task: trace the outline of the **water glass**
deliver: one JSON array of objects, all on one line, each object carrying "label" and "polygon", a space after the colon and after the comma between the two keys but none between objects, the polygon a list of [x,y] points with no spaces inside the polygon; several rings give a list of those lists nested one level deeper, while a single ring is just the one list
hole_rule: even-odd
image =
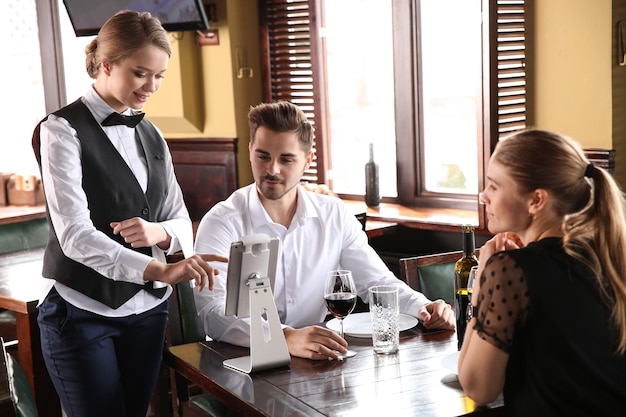
[{"label": "water glass", "polygon": [[467,289],[468,293],[468,302],[466,314],[466,320],[468,323],[471,317],[472,303],[471,302],[474,284],[475,280],[478,279],[478,266],[473,266],[470,270],[468,277]]},{"label": "water glass", "polygon": [[391,354],[397,352],[399,345],[399,291],[397,286],[390,286],[382,285],[369,288],[369,303],[372,326],[372,336],[374,351],[381,354]]}]

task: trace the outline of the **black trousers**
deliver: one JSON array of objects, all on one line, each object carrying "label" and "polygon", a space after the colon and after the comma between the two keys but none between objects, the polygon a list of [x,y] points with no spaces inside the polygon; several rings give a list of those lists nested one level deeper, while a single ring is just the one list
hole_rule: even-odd
[{"label": "black trousers", "polygon": [[40,327],[42,350],[47,368],[65,411],[69,417],[145,417],[158,376],[164,346],[165,330],[169,304],[167,300],[151,310],[141,314],[124,317],[105,317],[77,308],[63,299],[53,288],[39,308],[38,322]]}]

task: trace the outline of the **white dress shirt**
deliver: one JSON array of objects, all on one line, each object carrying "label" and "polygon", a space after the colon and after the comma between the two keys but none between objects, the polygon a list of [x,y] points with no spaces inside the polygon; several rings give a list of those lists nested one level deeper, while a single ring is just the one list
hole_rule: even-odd
[{"label": "white dress shirt", "polygon": [[[41,125],[40,135],[42,179],[49,214],[63,252],[68,257],[92,268],[109,279],[144,285],[143,274],[149,262],[155,259],[165,263],[165,256],[182,249],[187,257],[193,252],[193,234],[188,212],[185,206],[180,188],[176,180],[170,154],[166,146],[166,183],[169,190],[167,198],[158,217],[169,220],[160,222],[172,239],[170,247],[166,252],[156,246],[152,247],[152,257],[124,247],[96,229],[91,221],[85,193],[82,186],[81,146],[75,129],[64,119],[51,114]],[[65,300],[78,307],[104,316],[119,317],[145,312],[163,302],[172,291],[170,286],[164,298],[160,299],[142,290],[116,310],[51,279],[44,279],[40,302],[44,299],[53,286]],[[148,178],[147,165],[143,151],[135,136],[135,128],[123,126],[102,127],[111,142],[131,169],[142,188],[146,192]],[[99,123],[114,111],[91,87],[82,100]],[[131,114],[130,108],[125,114]]]},{"label": "white dress shirt", "polygon": [[[280,239],[274,295],[282,325],[300,328],[322,322],[328,312],[323,297],[326,272],[338,268],[351,270],[360,297],[368,303],[368,288],[373,285],[390,284],[400,287],[400,312],[416,316],[418,309],[430,302],[424,295],[411,289],[408,285],[394,276],[368,242],[367,237],[356,217],[348,212],[344,203],[338,198],[309,192],[299,185],[297,208],[289,229],[272,221],[260,202],[255,183],[234,192],[226,201],[217,204],[203,218],[198,227],[194,249],[196,253],[211,253],[229,256],[231,243],[240,240],[242,236],[260,233]],[[242,346],[249,346],[250,320],[224,315],[227,264],[214,262],[213,267],[220,269],[213,291],[194,291],[196,305],[207,335],[211,338]]]}]

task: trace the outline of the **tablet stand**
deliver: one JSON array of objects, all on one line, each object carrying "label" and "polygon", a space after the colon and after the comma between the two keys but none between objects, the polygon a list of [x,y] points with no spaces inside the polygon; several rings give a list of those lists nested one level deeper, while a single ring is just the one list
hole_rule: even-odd
[{"label": "tablet stand", "polygon": [[[290,361],[290,356],[273,296],[271,281],[268,275],[256,271],[267,271],[274,274],[273,268],[267,266],[271,261],[275,262],[277,246],[277,240],[270,242],[269,236],[261,235],[253,235],[242,238],[243,245],[238,246],[242,256],[235,255],[230,258],[230,262],[241,262],[240,275],[239,279],[245,279],[249,300],[250,334],[250,355],[223,361],[224,366],[246,373],[259,371],[288,365]],[[240,302],[239,318],[246,317],[246,306],[242,307]]]}]

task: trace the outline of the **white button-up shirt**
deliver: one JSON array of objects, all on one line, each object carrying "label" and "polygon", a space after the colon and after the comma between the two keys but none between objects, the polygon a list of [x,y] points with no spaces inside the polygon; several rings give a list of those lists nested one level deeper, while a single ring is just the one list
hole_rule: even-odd
[{"label": "white button-up shirt", "polygon": [[[86,196],[82,187],[81,145],[76,132],[65,119],[52,115],[41,124],[40,139],[42,177],[48,210],[62,249],[66,256],[92,268],[110,279],[130,282],[144,285],[143,274],[149,262],[155,259],[164,262],[166,253],[156,246],[152,247],[152,257],[124,247],[96,229],[91,221]],[[193,249],[193,235],[188,212],[185,206],[180,188],[176,180],[170,154],[166,149],[166,182],[169,192],[159,217],[167,220],[161,223],[172,238],[168,254],[181,250],[189,256]],[[117,309],[113,309],[85,295],[51,279],[46,279],[39,298],[42,302],[53,285],[65,300],[80,308],[105,316],[118,317],[144,312],[161,303],[172,292],[170,287],[165,297],[160,299],[145,291],[141,291]],[[147,165],[143,151],[135,137],[135,129],[124,126],[102,127],[111,142],[131,169],[145,193],[148,179]],[[91,87],[82,99],[97,121],[102,122],[113,110]]]},{"label": "white button-up shirt", "polygon": [[[424,295],[413,290],[402,281],[396,278],[369,244],[361,224],[340,199],[307,191],[298,185],[297,209],[288,229],[272,221],[260,202],[255,183],[235,191],[227,200],[216,205],[204,216],[197,231],[195,246],[195,253],[212,253],[229,256],[231,243],[240,240],[243,236],[262,233],[280,239],[274,294],[277,309],[283,325],[299,328],[322,322],[328,312],[323,297],[326,272],[335,269],[347,269],[352,271],[358,294],[364,301],[368,301],[368,288],[373,285],[390,284],[400,287],[400,312],[416,316],[418,309],[430,302]],[[214,339],[249,347],[250,320],[224,315],[226,291],[227,265],[222,263],[213,263],[220,271],[213,291],[194,291],[196,305],[208,336]]]}]

